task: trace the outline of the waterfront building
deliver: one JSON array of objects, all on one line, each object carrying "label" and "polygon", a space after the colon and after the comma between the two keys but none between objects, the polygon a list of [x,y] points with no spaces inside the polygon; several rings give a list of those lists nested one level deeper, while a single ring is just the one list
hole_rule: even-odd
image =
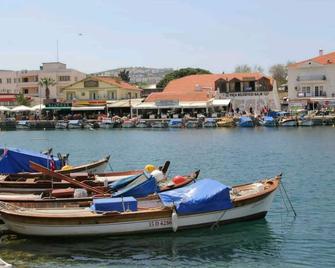
[{"label": "waterfront building", "polygon": [[318,56],[313,58],[301,61],[288,66],[288,87],[289,107],[292,109],[302,108],[315,109],[323,107],[335,107],[335,52],[324,54],[321,49]]},{"label": "waterfront building", "polygon": [[49,87],[50,91],[50,99],[58,99],[60,96],[60,90],[64,87],[77,81],[81,80],[86,77],[86,74],[76,70],[67,68],[66,64],[59,62],[49,62],[47,63],[43,63],[39,70],[26,70],[16,71],[0,70],[0,93],[5,93],[16,94],[23,93],[27,97],[31,98],[34,103],[40,103],[45,97],[45,89],[40,86],[39,82],[41,78],[52,78],[55,82],[55,84]]},{"label": "waterfront building", "polygon": [[61,102],[72,103],[72,111],[97,110],[104,110],[106,106],[112,110],[121,108],[126,110],[130,113],[131,102],[135,103],[135,100],[140,98],[141,89],[118,78],[98,76],[91,76],[65,87],[61,91]]},{"label": "waterfront building", "polygon": [[145,112],[140,110],[148,110],[155,111],[159,114],[164,113],[168,111],[185,113],[186,112],[214,113],[231,111],[232,110],[260,112],[263,107],[266,106],[272,109],[279,109],[280,105],[275,81],[261,73],[234,73],[230,74],[210,74],[192,75],[171,81],[161,93],[153,93],[148,96],[143,103],[134,108],[138,114]]}]

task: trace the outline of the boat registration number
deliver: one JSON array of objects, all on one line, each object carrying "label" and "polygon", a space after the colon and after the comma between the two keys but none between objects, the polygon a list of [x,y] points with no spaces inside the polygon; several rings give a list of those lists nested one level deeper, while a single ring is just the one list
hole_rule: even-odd
[{"label": "boat registration number", "polygon": [[172,221],[167,219],[165,220],[157,220],[149,221],[149,227],[154,227],[167,226],[172,224]]}]

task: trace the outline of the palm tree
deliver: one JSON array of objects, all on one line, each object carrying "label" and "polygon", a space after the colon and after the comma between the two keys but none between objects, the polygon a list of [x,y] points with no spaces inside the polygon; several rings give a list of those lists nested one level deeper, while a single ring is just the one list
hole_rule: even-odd
[{"label": "palm tree", "polygon": [[17,105],[19,105],[30,106],[31,100],[25,97],[23,93],[21,93],[17,95],[16,98]]},{"label": "palm tree", "polygon": [[40,86],[45,88],[45,93],[46,99],[49,99],[50,97],[50,91],[49,87],[55,85],[56,83],[57,82],[53,79],[49,77],[45,77],[40,79],[39,84]]}]

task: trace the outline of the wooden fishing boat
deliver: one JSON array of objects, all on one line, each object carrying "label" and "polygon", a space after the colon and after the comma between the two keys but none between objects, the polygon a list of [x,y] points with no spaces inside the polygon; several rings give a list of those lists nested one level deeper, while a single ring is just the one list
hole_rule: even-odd
[{"label": "wooden fishing boat", "polygon": [[0,148],[0,174],[14,174],[19,173],[26,177],[33,177],[37,175],[34,170],[30,168],[29,161],[34,161],[32,162],[38,163],[46,167],[50,166],[52,160],[58,173],[66,174],[78,172],[99,173],[104,171],[109,161],[110,156],[106,156],[106,157],[100,160],[85,164],[76,166],[65,165],[68,159],[68,155],[64,156],[59,155],[59,157],[52,157],[50,153],[46,154],[33,152],[21,149],[11,148]]},{"label": "wooden fishing boat", "polygon": [[254,127],[255,125],[251,117],[247,116],[241,116],[239,119],[238,124],[236,124],[240,127]]},{"label": "wooden fishing boat", "polygon": [[41,206],[31,203],[29,208],[20,207],[18,204],[0,203],[0,210],[1,216],[8,229],[19,234],[37,236],[79,236],[112,235],[165,231],[173,231],[204,226],[216,226],[222,223],[228,223],[263,218],[269,210],[280,184],[281,176],[270,179],[265,179],[249,184],[238,185],[231,188],[211,179],[203,179],[185,187],[145,198],[136,199],[132,197],[120,198],[94,199],[91,206],[78,202],[65,204],[57,203],[51,203]]},{"label": "wooden fishing boat", "polygon": [[[34,191],[21,193],[15,192],[0,192],[0,201],[11,202],[21,202],[25,203],[30,201],[46,203],[51,202],[62,202],[87,201],[92,200],[93,195],[96,197],[125,196],[144,197],[158,192],[162,192],[183,187],[195,181],[199,177],[200,170],[197,171],[186,176],[176,176],[170,180],[159,181],[159,176],[156,177],[157,173],[163,175],[167,170],[167,164],[162,168],[163,171],[156,170],[156,176],[153,171],[150,176],[142,170],[139,175],[131,176],[113,182],[106,185],[92,181],[89,184],[88,181],[80,181],[62,174],[53,173],[56,179],[63,182],[67,182],[69,186],[68,188],[49,188],[42,192],[40,188]],[[40,170],[46,173],[52,172],[39,165]]]},{"label": "wooden fishing boat", "polygon": [[234,127],[235,125],[234,118],[232,117],[221,117],[223,118],[219,118],[217,122],[217,126],[220,127]]},{"label": "wooden fishing boat", "polygon": [[[71,183],[63,180],[60,180],[54,177],[39,172],[34,174],[30,173],[16,174],[4,175],[0,175],[0,192],[13,193],[30,193],[39,194],[45,192],[49,192],[53,189],[64,189],[72,187]],[[126,171],[122,171],[101,173],[93,173],[81,172],[65,174],[78,181],[94,186],[104,186],[107,181],[108,183],[126,178],[130,176],[135,176],[143,173],[143,170],[130,170]]]},{"label": "wooden fishing boat", "polygon": [[279,125],[283,127],[294,127],[298,125],[297,123],[297,119],[293,117],[284,117],[279,120]]}]

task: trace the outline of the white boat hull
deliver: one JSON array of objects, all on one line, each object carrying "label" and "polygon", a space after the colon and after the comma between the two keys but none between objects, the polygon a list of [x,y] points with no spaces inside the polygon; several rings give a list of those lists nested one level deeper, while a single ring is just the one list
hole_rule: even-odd
[{"label": "white boat hull", "polygon": [[[218,223],[228,223],[233,221],[237,221],[264,217],[272,204],[276,191],[274,191],[269,194],[260,200],[249,204],[222,211],[189,215],[174,216],[134,221],[127,221],[107,223],[95,223],[87,224],[81,223],[78,219],[76,224],[57,224],[25,223],[25,221],[13,221],[6,217],[3,219],[5,223],[10,230],[20,234],[40,236],[79,236],[102,235],[113,235],[148,232],[168,231],[211,225]],[[74,216],[78,209],[73,209]],[[72,213],[72,211],[67,210],[67,213]],[[61,209],[60,214],[64,212]],[[55,217],[55,210],[53,214]]]}]

